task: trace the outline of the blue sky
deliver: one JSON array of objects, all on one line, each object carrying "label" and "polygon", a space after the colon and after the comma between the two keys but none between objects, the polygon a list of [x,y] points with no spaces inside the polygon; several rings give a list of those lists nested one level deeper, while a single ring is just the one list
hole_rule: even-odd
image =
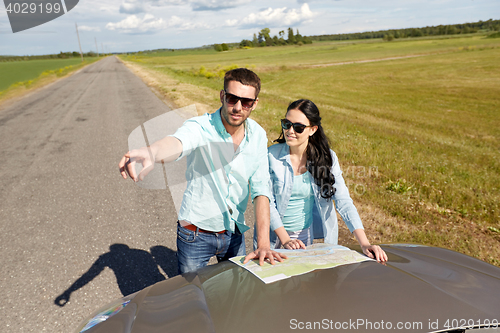
[{"label": "blue sky", "polygon": [[83,52],[96,51],[96,41],[100,52],[121,52],[165,48],[185,48],[225,42],[238,42],[244,39],[252,39],[254,33],[265,27],[270,28],[272,36],[289,27],[298,28],[302,35],[313,35],[371,31],[397,28],[420,27],[444,24],[453,24],[500,18],[500,0],[494,0],[352,0],[281,0],[273,1],[250,0],[80,0],[79,4],[71,11],[53,21],[22,32],[13,33],[4,6],[0,4],[0,55],[29,55],[58,53],[62,51],[79,51],[74,23],[78,24]]}]

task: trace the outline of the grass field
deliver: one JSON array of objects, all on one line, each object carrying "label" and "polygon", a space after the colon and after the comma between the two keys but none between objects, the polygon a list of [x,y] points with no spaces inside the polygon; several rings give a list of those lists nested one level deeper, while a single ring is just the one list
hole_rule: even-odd
[{"label": "grass field", "polygon": [[18,82],[33,80],[41,75],[44,71],[56,70],[81,63],[81,58],[73,58],[71,59],[61,59],[39,60],[8,62],[0,62],[0,92],[6,89],[10,86]]},{"label": "grass field", "polygon": [[258,109],[251,114],[266,130],[270,140],[277,138],[280,130],[279,119],[283,117],[288,103],[299,98],[308,98],[315,102],[322,112],[323,124],[341,163],[354,200],[358,203],[385,212],[366,226],[379,242],[415,242],[451,248],[500,266],[500,62],[500,41],[479,35],[455,38],[416,39],[392,42],[375,41],[353,42],[326,42],[309,45],[236,50],[220,53],[211,50],[174,52],[127,56],[121,58],[139,66],[152,78],[156,89],[181,106],[196,102],[199,110],[215,110],[219,105],[218,92],[222,84],[221,74],[228,68],[240,65],[255,70],[262,79],[263,88]]},{"label": "grass field", "polygon": [[58,59],[36,60],[5,62],[0,62],[0,100],[21,94],[27,89],[37,87],[80,68],[99,59],[97,58],[85,58],[83,64],[80,58],[72,58],[70,59]]}]

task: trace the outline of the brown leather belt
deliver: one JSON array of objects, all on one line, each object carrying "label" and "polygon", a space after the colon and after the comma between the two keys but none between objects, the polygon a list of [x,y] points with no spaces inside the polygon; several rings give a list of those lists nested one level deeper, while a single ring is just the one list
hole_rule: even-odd
[{"label": "brown leather belt", "polygon": [[189,224],[185,226],[182,226],[186,229],[190,230],[194,232],[198,229],[199,232],[215,234],[221,234],[226,232],[226,230],[224,230],[217,232],[210,231],[199,228],[192,224]]}]

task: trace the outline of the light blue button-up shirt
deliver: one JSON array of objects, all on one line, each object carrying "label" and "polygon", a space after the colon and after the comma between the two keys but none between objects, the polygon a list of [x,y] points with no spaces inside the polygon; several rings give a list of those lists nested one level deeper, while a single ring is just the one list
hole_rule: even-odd
[{"label": "light blue button-up shirt", "polygon": [[[351,232],[357,229],[363,229],[362,222],[350,196],[348,189],[343,178],[336,154],[332,150],[331,152],[333,163],[331,171],[335,178],[335,182],[334,186],[336,190],[335,194],[332,198],[328,199],[321,197],[319,187],[310,173],[310,179],[314,194],[315,205],[313,211],[313,222],[311,225],[314,238],[324,238],[325,243],[338,244],[338,229],[337,216],[335,211],[335,207]],[[268,148],[269,167],[270,171],[272,193],[270,206],[271,222],[271,230],[275,230],[283,225],[282,220],[285,213],[291,196],[293,185],[293,169],[291,163],[289,146],[285,143],[274,145]],[[271,232],[271,243],[273,244],[276,240],[276,234]]]},{"label": "light blue button-up shirt", "polygon": [[267,137],[265,131],[254,121],[248,118],[244,123],[246,135],[236,150],[231,136],[224,127],[219,109],[214,113],[192,118],[186,121],[176,132],[173,136],[182,141],[183,151],[179,158],[187,156],[187,168],[186,173],[187,187],[184,193],[178,219],[187,221],[203,229],[213,231],[229,230],[234,233],[236,224],[242,233],[250,228],[245,225],[244,214],[247,206],[250,186],[252,198],[262,195],[270,198],[267,152]]}]

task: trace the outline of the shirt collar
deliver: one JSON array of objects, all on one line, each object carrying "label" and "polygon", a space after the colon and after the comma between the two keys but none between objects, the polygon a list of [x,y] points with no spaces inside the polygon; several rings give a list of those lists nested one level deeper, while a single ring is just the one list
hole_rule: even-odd
[{"label": "shirt collar", "polygon": [[219,108],[216,112],[212,114],[212,123],[213,123],[215,128],[220,134],[224,136],[229,134],[226,130],[222,121],[221,116],[221,108]]},{"label": "shirt collar", "polygon": [[[219,108],[216,112],[212,114],[212,120],[215,127],[217,131],[218,132],[223,136],[231,135],[227,132],[227,131],[222,121],[221,117],[221,108]],[[245,134],[244,141],[248,141],[252,131],[249,125],[248,119],[246,119],[244,123]]]},{"label": "shirt collar", "polygon": [[280,152],[279,157],[280,160],[286,160],[290,162],[290,150],[289,146],[285,143],[282,143],[283,146]]}]

